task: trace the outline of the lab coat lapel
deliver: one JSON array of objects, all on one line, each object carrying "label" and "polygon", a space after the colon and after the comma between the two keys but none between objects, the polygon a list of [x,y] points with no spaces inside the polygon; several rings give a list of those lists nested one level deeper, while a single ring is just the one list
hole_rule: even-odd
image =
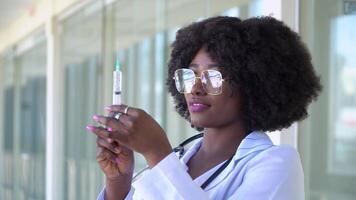
[{"label": "lab coat lapel", "polygon": [[272,146],[273,144],[269,137],[265,133],[256,131],[251,133],[242,140],[233,158],[232,162],[230,162],[228,166],[223,170],[219,176],[218,176],[209,184],[205,190],[207,191],[211,189],[220,183],[233,171],[239,160],[254,152],[263,150]]},{"label": "lab coat lapel", "polygon": [[254,152],[258,151],[263,150],[273,145],[273,144],[268,135],[262,132],[255,131],[246,136],[241,142],[235,154],[234,158],[233,158],[235,162],[241,159],[251,153]]},{"label": "lab coat lapel", "polygon": [[185,152],[183,156],[183,157],[179,160],[183,163],[186,170],[187,172],[188,170],[187,163],[192,156],[197,152],[200,147],[202,142],[202,138],[199,138],[198,140],[197,138],[197,142],[196,140],[193,145]]}]

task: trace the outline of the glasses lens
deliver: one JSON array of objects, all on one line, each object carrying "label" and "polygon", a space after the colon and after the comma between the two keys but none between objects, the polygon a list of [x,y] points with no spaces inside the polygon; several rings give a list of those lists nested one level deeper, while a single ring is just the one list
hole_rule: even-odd
[{"label": "glasses lens", "polygon": [[221,93],[222,85],[222,76],[220,72],[216,70],[207,70],[202,73],[202,82],[205,89],[208,94],[219,94]]},{"label": "glasses lens", "polygon": [[190,93],[195,83],[195,75],[193,71],[189,69],[179,69],[175,71],[175,84],[178,91],[178,92],[183,93]]}]

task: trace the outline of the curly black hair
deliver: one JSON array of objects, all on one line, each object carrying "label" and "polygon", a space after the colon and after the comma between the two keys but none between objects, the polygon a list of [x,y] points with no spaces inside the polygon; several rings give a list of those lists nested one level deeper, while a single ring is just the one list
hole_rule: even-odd
[{"label": "curly black hair", "polygon": [[316,99],[322,88],[320,81],[313,68],[310,54],[299,36],[282,22],[270,17],[256,17],[243,20],[233,17],[220,16],[193,23],[179,30],[172,45],[171,57],[168,65],[169,69],[167,83],[168,89],[174,99],[177,112],[190,122],[190,117],[184,96],[176,90],[174,81],[172,78],[176,69],[187,67],[200,49],[204,48],[212,59],[217,62],[231,88],[235,91],[239,90],[242,101],[242,117],[244,128],[248,130],[273,131],[288,127],[294,122],[306,118],[308,114],[307,109],[309,104]]}]

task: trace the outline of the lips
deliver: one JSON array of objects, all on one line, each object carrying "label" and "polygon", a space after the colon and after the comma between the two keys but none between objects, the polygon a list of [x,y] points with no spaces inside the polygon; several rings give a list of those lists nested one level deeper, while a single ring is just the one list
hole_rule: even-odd
[{"label": "lips", "polygon": [[189,102],[188,107],[189,105],[189,110],[192,112],[202,112],[206,110],[210,107],[210,105],[201,101],[198,101],[197,100]]}]

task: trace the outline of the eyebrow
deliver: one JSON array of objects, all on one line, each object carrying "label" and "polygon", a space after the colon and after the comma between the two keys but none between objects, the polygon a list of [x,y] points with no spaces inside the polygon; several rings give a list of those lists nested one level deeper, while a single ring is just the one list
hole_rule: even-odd
[{"label": "eyebrow", "polygon": [[[187,67],[192,68],[196,68],[200,65],[198,64],[191,64]],[[218,67],[219,65],[215,63],[211,63],[213,64],[209,64],[206,66],[211,67]]]}]

